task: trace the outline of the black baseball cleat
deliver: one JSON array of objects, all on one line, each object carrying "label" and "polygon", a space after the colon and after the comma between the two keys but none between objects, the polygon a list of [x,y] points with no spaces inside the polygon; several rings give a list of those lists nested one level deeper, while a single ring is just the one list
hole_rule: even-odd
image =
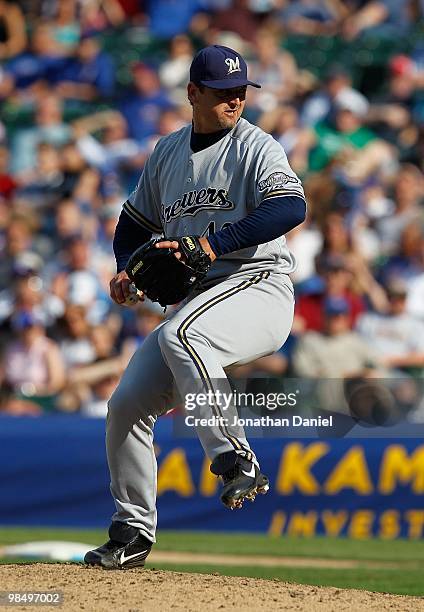
[{"label": "black baseball cleat", "polygon": [[122,522],[113,522],[109,529],[109,541],[100,547],[86,553],[83,561],[88,565],[100,566],[108,569],[126,569],[144,566],[146,559],[152,548],[152,542],[143,536],[137,528]]},{"label": "black baseball cleat", "polygon": [[[219,463],[224,466],[226,461],[221,462],[216,460],[211,464],[211,471],[221,476],[224,484],[220,498],[224,505],[233,510],[242,508],[243,503],[245,499],[253,502],[257,494],[266,494],[269,489],[269,481],[268,477],[261,473],[258,467],[252,462],[240,456],[236,456],[234,465],[230,469],[220,472],[220,468]],[[223,457],[231,453],[226,453]]]}]

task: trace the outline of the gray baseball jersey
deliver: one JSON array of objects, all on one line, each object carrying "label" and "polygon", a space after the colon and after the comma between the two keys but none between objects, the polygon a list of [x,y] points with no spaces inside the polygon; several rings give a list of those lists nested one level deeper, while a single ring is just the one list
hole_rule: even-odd
[{"label": "gray baseball jersey", "polygon": [[[151,333],[134,355],[109,403],[106,440],[112,492],[117,510],[112,520],[126,522],[140,529],[148,539],[155,541],[156,519],[156,461],[153,449],[153,428],[156,418],[175,405],[175,396],[181,401],[194,393],[213,392],[230,397],[232,389],[225,373],[234,365],[246,363],[274,352],[285,342],[292,325],[294,305],[293,288],[288,275],[295,268],[294,258],[287,249],[285,237],[224,256],[213,262],[204,290],[196,291],[173,316]],[[221,229],[244,217],[264,200],[276,196],[303,195],[301,184],[290,168],[282,148],[273,138],[241,118],[234,129],[216,143],[194,154],[190,148],[191,125],[160,140],[146,165],[138,186],[124,206],[130,217],[155,233],[176,236],[191,234],[206,235]],[[196,432],[208,457],[212,459],[231,450],[258,463],[241,426],[236,423],[236,407],[231,404],[224,408],[215,400],[200,408],[197,417],[216,417],[216,424],[196,426]]]},{"label": "gray baseball jersey", "polygon": [[[300,181],[290,167],[283,149],[270,135],[241,118],[233,130],[223,138],[206,149],[193,153],[190,148],[191,125],[160,140],[145,167],[139,184],[123,208],[135,220],[154,232],[170,236],[180,236],[190,234],[205,236],[226,227],[243,218],[264,200],[276,196],[304,196]],[[286,240],[283,236],[270,242],[222,256],[213,265],[206,280],[217,281],[237,272],[252,270],[276,270],[288,274],[295,270],[294,258],[287,248]]]}]

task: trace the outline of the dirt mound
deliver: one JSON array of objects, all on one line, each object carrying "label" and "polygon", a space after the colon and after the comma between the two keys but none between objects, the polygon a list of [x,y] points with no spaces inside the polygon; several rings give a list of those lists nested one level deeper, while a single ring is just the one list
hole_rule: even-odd
[{"label": "dirt mound", "polygon": [[[264,612],[280,610],[343,612],[380,611],[384,610],[408,612],[424,610],[424,599],[361,591],[308,586],[248,578],[182,573],[149,569],[137,569],[122,571],[108,571],[97,568],[88,568],[78,564],[40,564],[13,564],[0,566],[0,591],[5,591],[62,592],[64,600],[61,607],[42,606],[38,608],[45,611],[57,609],[72,612],[84,610],[98,612],[117,610],[125,612],[163,611],[210,612],[243,609],[260,610]],[[36,608],[27,606],[23,607],[4,608],[0,606],[3,610],[32,610]]]}]

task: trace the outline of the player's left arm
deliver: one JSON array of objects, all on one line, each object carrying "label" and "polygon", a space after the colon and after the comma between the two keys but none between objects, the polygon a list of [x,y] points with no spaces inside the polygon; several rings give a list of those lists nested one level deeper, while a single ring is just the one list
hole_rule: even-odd
[{"label": "player's left arm", "polygon": [[[199,241],[203,249],[209,256],[212,262],[219,256],[246,248],[269,242],[287,233],[305,220],[306,214],[306,202],[302,196],[294,194],[283,195],[272,195],[264,199],[255,210],[242,219],[229,226],[206,237],[201,237]],[[178,241],[164,241],[157,244],[157,248],[172,248],[178,251]],[[176,252],[177,259],[181,257],[181,253]]]},{"label": "player's left arm", "polygon": [[269,242],[285,234],[303,222],[306,216],[306,202],[299,196],[295,195],[281,196],[267,198],[252,212],[242,219],[231,225],[208,236],[208,242],[216,257],[235,251]]},{"label": "player's left arm", "polygon": [[[296,195],[275,195],[266,199],[252,212],[242,219],[233,224],[206,237],[201,237],[199,241],[203,249],[209,256],[212,262],[219,256],[249,247],[255,246],[269,242],[283,235],[304,221],[306,216],[306,203],[302,196]],[[178,250],[178,241],[164,241],[156,245],[157,248],[172,248],[176,250],[176,257],[181,259],[181,254]]]},{"label": "player's left arm", "polygon": [[245,248],[269,242],[285,234],[303,222],[306,216],[306,203],[302,186],[299,179],[290,167],[281,145],[274,140],[268,140],[261,154],[261,160],[251,178],[254,183],[249,190],[254,193],[253,209],[247,216],[225,228],[209,235],[208,244],[217,257]]},{"label": "player's left arm", "polygon": [[[209,254],[211,261],[222,255],[250,247],[269,242],[285,234],[303,222],[306,216],[306,203],[302,186],[300,181],[289,165],[287,158],[280,144],[270,137],[264,144],[262,149],[258,154],[259,162],[250,174],[252,183],[248,191],[254,195],[249,205],[252,210],[248,215],[231,225],[200,239],[200,243],[204,251]],[[178,242],[165,241],[157,245],[158,248],[168,247],[178,249]],[[177,251],[176,256],[182,257]]]}]

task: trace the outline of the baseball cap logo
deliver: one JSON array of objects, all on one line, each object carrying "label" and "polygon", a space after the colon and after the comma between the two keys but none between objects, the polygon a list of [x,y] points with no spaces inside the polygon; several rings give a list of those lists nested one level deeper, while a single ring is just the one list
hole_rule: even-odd
[{"label": "baseball cap logo", "polygon": [[235,72],[241,72],[239,57],[234,58],[236,59],[231,58],[227,58],[225,59],[225,63],[229,68],[228,73],[226,74],[231,74]]}]

